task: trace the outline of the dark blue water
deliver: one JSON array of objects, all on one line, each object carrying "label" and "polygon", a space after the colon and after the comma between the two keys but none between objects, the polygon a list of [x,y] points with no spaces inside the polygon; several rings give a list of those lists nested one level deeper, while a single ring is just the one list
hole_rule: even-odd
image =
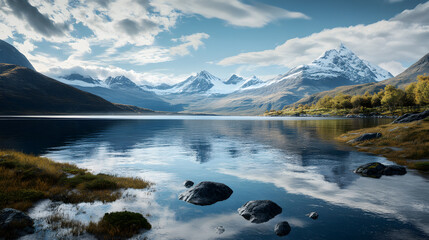
[{"label": "dark blue water", "polygon": [[[389,122],[385,119],[326,119],[302,118],[172,117],[138,117],[108,119],[101,117],[94,119],[3,119],[0,123],[0,148],[14,149],[48,157],[57,161],[73,163],[97,173],[101,172],[127,176],[139,176],[156,184],[149,190],[131,190],[124,193],[124,198],[113,203],[79,204],[81,205],[43,203],[31,212],[32,216],[39,219],[40,232],[33,237],[46,237],[42,219],[53,209],[85,223],[99,219],[105,212],[123,210],[138,211],[149,215],[149,220],[153,226],[152,230],[138,237],[153,239],[276,239],[273,229],[276,223],[285,220],[290,223],[293,231],[284,239],[429,239],[429,182],[428,177],[410,169],[405,176],[384,176],[380,179],[364,178],[353,173],[354,168],[368,162],[376,161],[390,163],[384,158],[364,153],[334,141],[334,137],[349,130],[373,126]],[[210,206],[197,206],[178,200],[177,196],[186,189],[181,184],[187,179],[197,182],[210,180],[225,183],[235,191],[229,199]],[[237,214],[237,209],[248,200],[271,199],[283,208],[282,214],[263,224],[252,224]],[[306,214],[316,210],[320,216],[318,220],[309,219]],[[214,229],[222,225],[226,231],[220,235]]]}]

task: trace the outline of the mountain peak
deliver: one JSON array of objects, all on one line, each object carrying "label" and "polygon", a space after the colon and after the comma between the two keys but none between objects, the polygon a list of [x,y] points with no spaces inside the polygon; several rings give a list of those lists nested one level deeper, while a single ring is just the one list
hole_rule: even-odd
[{"label": "mountain peak", "polygon": [[392,77],[390,73],[379,67],[359,58],[355,53],[348,48],[342,43],[341,43],[338,49],[331,49],[326,51],[323,55],[312,62],[312,63],[301,68],[308,76],[312,76],[313,78],[318,79],[322,76],[334,76],[346,78],[355,83],[366,83],[380,81]]},{"label": "mountain peak", "polygon": [[225,84],[231,85],[230,84],[234,85],[244,80],[243,78],[235,74],[233,74],[226,82],[225,80]]},{"label": "mountain peak", "polygon": [[133,81],[126,77],[122,75],[120,76],[112,77],[108,77],[105,81],[105,82],[109,87],[118,89],[140,89]]}]

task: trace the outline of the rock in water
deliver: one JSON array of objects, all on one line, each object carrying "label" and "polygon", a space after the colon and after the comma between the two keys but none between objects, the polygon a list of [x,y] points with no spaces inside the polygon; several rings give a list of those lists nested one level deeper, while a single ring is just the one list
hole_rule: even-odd
[{"label": "rock in water", "polygon": [[379,138],[383,135],[380,133],[365,133],[358,137],[349,141],[348,143],[354,143],[364,141],[370,140],[372,139]]},{"label": "rock in water", "polygon": [[399,117],[392,122],[394,123],[406,123],[421,120],[427,118],[425,117],[429,117],[429,110],[427,110],[425,111],[420,113],[412,114],[405,114]]},{"label": "rock in water", "polygon": [[311,219],[316,220],[318,217],[319,216],[317,212],[312,212],[308,214],[308,217],[313,218]]},{"label": "rock in water", "polygon": [[225,228],[223,226],[219,226],[215,228],[216,233],[219,234],[223,234],[221,233],[225,232]]},{"label": "rock in water", "polygon": [[402,166],[394,165],[387,165],[383,172],[383,175],[391,176],[392,175],[403,175],[407,173],[406,168]]},{"label": "rock in water", "polygon": [[284,222],[277,223],[274,229],[276,235],[281,236],[285,236],[289,234],[291,230],[291,228],[288,222],[286,221],[282,221]]},{"label": "rock in water", "polygon": [[243,217],[253,223],[261,223],[266,222],[273,218],[282,212],[282,208],[275,203],[269,200],[253,200],[255,201],[250,201],[244,204],[243,206],[238,209],[238,213]]},{"label": "rock in water", "polygon": [[221,183],[205,181],[198,184],[193,188],[179,195],[179,199],[196,205],[210,205],[216,203],[216,202],[225,200],[229,198],[234,191],[226,185]]},{"label": "rock in water", "polygon": [[195,183],[189,180],[187,180],[184,182],[184,186],[187,188],[189,188],[193,186],[194,184]]},{"label": "rock in water", "polygon": [[381,177],[386,166],[380,163],[376,162],[372,162],[372,163],[365,164],[359,167],[355,170],[355,173],[361,174],[363,176],[367,177],[371,177],[380,178]]},{"label": "rock in water", "polygon": [[32,219],[26,214],[18,210],[10,208],[6,208],[0,211],[0,238],[12,239],[20,237],[25,235],[34,233],[34,223]]},{"label": "rock in water", "polygon": [[361,174],[362,176],[369,177],[379,178],[383,175],[391,176],[394,175],[403,175],[407,173],[406,168],[401,166],[395,165],[387,165],[387,166],[377,162],[373,162],[361,166],[356,169],[355,173]]}]

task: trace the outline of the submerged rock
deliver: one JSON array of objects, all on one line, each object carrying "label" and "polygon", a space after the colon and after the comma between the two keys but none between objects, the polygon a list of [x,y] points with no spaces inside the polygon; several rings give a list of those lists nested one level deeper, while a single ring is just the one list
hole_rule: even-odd
[{"label": "submerged rock", "polygon": [[215,228],[216,233],[219,234],[223,234],[221,233],[225,232],[225,228],[223,226],[219,226]]},{"label": "submerged rock", "polygon": [[0,211],[0,238],[12,239],[20,237],[25,235],[34,233],[35,229],[34,228],[34,223],[32,219],[26,214],[18,210],[10,208],[6,208]]},{"label": "submerged rock", "polygon": [[276,235],[281,236],[285,236],[289,234],[291,230],[291,228],[288,222],[286,221],[281,222],[277,223],[274,229]]},{"label": "submerged rock", "polygon": [[379,138],[383,135],[380,133],[365,133],[358,137],[347,142],[350,143],[354,143],[364,141],[370,140],[372,139]]},{"label": "submerged rock", "polygon": [[314,220],[318,219],[319,215],[317,212],[312,212],[306,215],[308,216],[308,217],[313,219]]},{"label": "submerged rock", "polygon": [[252,201],[249,201],[243,205],[243,206],[238,209],[238,213],[244,218],[248,220],[253,223],[261,223],[266,222],[273,218],[282,212],[282,208],[275,203],[269,200],[256,200]]},{"label": "submerged rock", "polygon": [[187,180],[184,182],[184,186],[187,188],[189,188],[193,186],[194,184],[194,182],[189,180]]},{"label": "submerged rock", "polygon": [[210,205],[216,203],[216,202],[225,200],[229,198],[234,191],[226,185],[221,183],[205,181],[198,184],[193,188],[179,195],[179,199],[196,205]]},{"label": "submerged rock", "polygon": [[425,117],[429,117],[429,110],[426,110],[426,111],[419,113],[413,114],[407,113],[409,114],[405,114],[394,120],[393,123],[406,123],[421,120],[427,118]]},{"label": "submerged rock", "polygon": [[376,162],[372,162],[358,167],[355,171],[355,173],[361,174],[362,176],[369,177],[379,178],[383,175],[391,176],[394,175],[402,175],[406,174],[406,168],[401,166],[395,165],[386,165]]}]

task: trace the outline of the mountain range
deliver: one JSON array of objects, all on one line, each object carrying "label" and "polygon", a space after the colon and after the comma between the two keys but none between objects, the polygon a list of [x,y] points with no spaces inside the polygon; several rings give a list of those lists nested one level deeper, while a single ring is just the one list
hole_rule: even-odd
[{"label": "mountain range", "polygon": [[[235,74],[228,78],[223,80],[204,70],[176,84],[146,85],[138,85],[125,76],[113,76],[102,80],[76,73],[65,75],[52,79],[35,72],[30,62],[12,46],[4,42],[0,42],[0,52],[9,52],[8,58],[0,61],[20,63],[15,65],[3,64],[0,72],[2,82],[1,95],[2,101],[11,103],[10,98],[22,95],[24,91],[19,92],[18,84],[22,84],[25,90],[32,89],[31,83],[38,85],[33,89],[35,97],[47,97],[51,90],[61,92],[67,90],[61,90],[64,86],[68,86],[81,94],[90,94],[85,97],[97,95],[97,99],[89,97],[93,103],[100,101],[104,104],[99,111],[121,111],[142,112],[150,110],[190,113],[211,113],[232,115],[251,115],[260,114],[267,110],[280,109],[287,105],[295,103],[312,103],[327,94],[333,95],[340,92],[348,94],[355,93],[361,94],[366,91],[374,92],[389,84],[401,87],[410,82],[414,81],[417,75],[429,72],[429,54],[422,58],[404,72],[395,77],[385,70],[360,58],[349,49],[342,44],[336,49],[329,50],[310,63],[292,68],[288,72],[271,79],[263,81],[255,76],[248,78],[244,78]],[[54,95],[58,102],[69,106],[63,112],[72,112],[78,109],[65,104],[73,102],[72,98],[62,102],[61,96]],[[88,106],[77,110],[83,113],[94,110]],[[49,83],[54,85],[49,85],[49,91],[44,91],[42,85]],[[12,108],[3,104],[2,109],[9,113]],[[79,99],[75,99],[80,107],[84,106]],[[26,102],[25,106],[31,106],[31,102]],[[31,108],[21,110],[28,113]],[[52,108],[46,112],[55,112]],[[32,96],[31,92],[26,92],[27,95]]]},{"label": "mountain range", "polygon": [[139,86],[124,76],[110,77],[103,81],[75,74],[60,77],[58,80],[85,91],[95,94],[113,102],[118,102],[163,111],[181,111],[191,113],[201,112],[223,114],[260,114],[267,110],[282,108],[312,94],[332,89],[341,86],[372,83],[393,77],[389,72],[360,58],[344,45],[342,43],[338,49],[331,49],[310,63],[293,68],[285,74],[276,77],[265,82],[254,76],[247,79],[234,74],[230,78],[223,80],[204,70],[195,75],[190,76],[185,80],[174,85],[162,84],[157,86],[145,85]]}]

